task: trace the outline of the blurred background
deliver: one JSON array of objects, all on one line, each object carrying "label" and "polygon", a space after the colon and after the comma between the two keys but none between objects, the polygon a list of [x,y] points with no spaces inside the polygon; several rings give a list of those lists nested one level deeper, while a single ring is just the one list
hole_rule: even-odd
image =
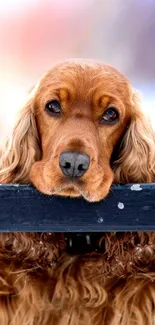
[{"label": "blurred background", "polygon": [[121,70],[130,80],[134,87],[138,88],[143,94],[144,109],[150,115],[155,128],[155,0],[5,0],[0,2],[0,137],[6,134],[9,127],[16,112],[19,108],[28,91],[41,75],[57,61],[74,57],[79,57],[99,59],[111,64]]}]

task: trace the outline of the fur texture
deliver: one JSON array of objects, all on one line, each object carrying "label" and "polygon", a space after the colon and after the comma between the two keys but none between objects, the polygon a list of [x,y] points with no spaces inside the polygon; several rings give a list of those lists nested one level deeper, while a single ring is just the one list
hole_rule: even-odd
[{"label": "fur texture", "polygon": [[[128,182],[153,182],[155,178],[155,139],[150,123],[142,112],[140,102],[136,93],[124,76],[115,69],[97,62],[92,62],[88,60],[77,60],[60,64],[50,70],[39,82],[37,86],[33,89],[19,115],[10,137],[3,148],[0,164],[0,183],[27,183],[32,182],[40,191],[50,195],[81,196],[90,201],[99,201],[107,195],[113,182],[123,183]],[[0,325],[82,325],[86,324],[93,325],[155,325],[155,233],[113,233],[101,234],[95,250],[90,253],[76,254],[72,256],[67,253],[66,246],[65,234],[43,233],[0,233]],[[88,170],[80,180],[73,182],[65,178],[61,171],[58,163],[60,154],[66,150],[72,150],[86,152],[90,157],[90,166]],[[45,110],[46,103],[53,99],[59,99],[63,112],[59,118],[49,116]],[[110,125],[100,124],[101,118],[109,107],[114,107],[119,112],[119,120],[115,123]]]}]

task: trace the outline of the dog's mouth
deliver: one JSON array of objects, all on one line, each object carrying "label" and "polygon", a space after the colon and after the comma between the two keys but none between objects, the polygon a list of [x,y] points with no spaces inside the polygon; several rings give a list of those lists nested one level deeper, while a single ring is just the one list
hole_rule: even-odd
[{"label": "dog's mouth", "polygon": [[32,167],[30,174],[30,180],[39,191],[45,194],[49,195],[53,195],[71,197],[78,197],[82,196],[86,200],[90,202],[97,202],[105,198],[109,192],[111,185],[113,181],[113,171],[109,168],[104,172],[102,168],[98,169],[98,174],[94,168],[94,174],[93,172],[83,176],[84,177],[76,177],[72,178],[66,177],[56,171],[51,172],[51,166],[45,168],[45,165],[40,161],[35,163]]}]

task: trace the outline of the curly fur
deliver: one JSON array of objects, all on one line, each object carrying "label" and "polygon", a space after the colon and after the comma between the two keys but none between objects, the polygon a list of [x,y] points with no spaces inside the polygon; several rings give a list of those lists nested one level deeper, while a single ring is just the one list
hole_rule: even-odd
[{"label": "curly fur", "polygon": [[[90,253],[77,254],[72,256],[67,253],[65,234],[43,233],[0,233],[0,325],[82,325],[86,324],[93,325],[155,325],[155,233],[126,233],[102,233],[95,249]],[[113,149],[100,147],[100,153],[104,162],[104,153],[107,152],[107,159],[104,163],[108,173],[113,173],[114,177],[109,176],[108,182],[153,182],[155,178],[155,140],[151,126],[143,114],[136,94],[122,76],[112,68],[104,67],[104,72],[109,84],[112,82],[117,85],[114,90],[121,84],[120,89],[117,93],[117,97],[127,98],[125,104],[128,109],[124,114],[129,116],[122,131],[113,143]],[[51,76],[59,75],[61,70],[65,71],[65,78],[73,78],[75,74],[75,63],[66,63],[57,67],[44,77],[39,85],[34,89],[20,113],[11,136],[7,141],[2,153],[1,161],[0,183],[27,183],[31,181],[30,174],[31,168],[42,159],[48,160],[46,150],[48,135],[44,136],[41,127],[38,108],[36,109],[39,98],[38,91],[42,94],[49,87]],[[95,71],[95,78],[100,74],[102,65],[97,63],[86,62],[76,63],[80,72],[76,81],[79,88],[82,68],[86,72],[88,85],[90,90],[90,70]],[[88,126],[85,122],[85,136],[91,136]],[[71,137],[70,128],[73,134],[72,123],[67,129],[67,137]],[[56,146],[56,141],[52,134],[50,137]],[[88,179],[86,179],[90,186],[96,186]],[[95,79],[99,85],[102,80]],[[95,201],[100,199],[104,196],[96,197]],[[54,135],[56,136],[56,127],[54,126]],[[79,130],[73,130],[79,134]],[[102,139],[98,138],[102,145]],[[84,188],[83,196],[86,196]],[[110,160],[112,167],[109,168]],[[84,91],[86,96],[86,87]],[[68,194],[72,196],[72,192]],[[92,198],[90,194],[90,202]]]},{"label": "curly fur", "polygon": [[115,178],[116,182],[142,182],[151,182],[154,178],[155,165],[154,146],[154,136],[149,122],[144,115],[140,113],[141,111],[141,104],[139,95],[135,92],[132,97],[134,108],[136,114],[133,118],[131,122],[130,126],[124,137],[122,142],[120,145],[120,152],[119,159],[114,162]]}]

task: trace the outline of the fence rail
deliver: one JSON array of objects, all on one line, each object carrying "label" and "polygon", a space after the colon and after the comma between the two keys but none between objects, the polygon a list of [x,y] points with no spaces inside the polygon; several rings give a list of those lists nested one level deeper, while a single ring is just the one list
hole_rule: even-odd
[{"label": "fence rail", "polygon": [[112,186],[109,196],[104,200],[98,203],[89,203],[82,199],[74,199],[50,196],[43,195],[31,186],[21,185],[17,184],[13,185],[0,185],[0,232],[12,232],[16,231],[27,232],[44,232],[48,231],[59,232],[93,232],[116,231],[155,231],[155,184],[138,184],[116,185]]}]

